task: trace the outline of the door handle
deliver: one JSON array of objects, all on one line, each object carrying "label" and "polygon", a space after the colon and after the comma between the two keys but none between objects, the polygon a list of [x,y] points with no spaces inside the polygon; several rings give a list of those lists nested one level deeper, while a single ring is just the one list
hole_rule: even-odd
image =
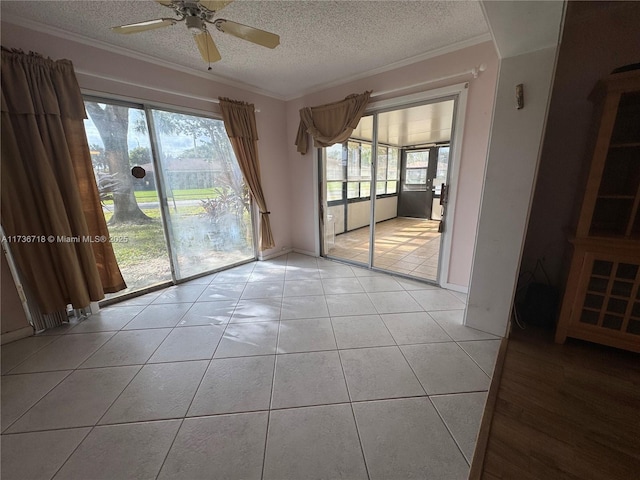
[{"label": "door handle", "polygon": [[444,183],[442,183],[441,186],[440,201],[440,205],[446,205],[446,204],[448,200],[448,186]]}]

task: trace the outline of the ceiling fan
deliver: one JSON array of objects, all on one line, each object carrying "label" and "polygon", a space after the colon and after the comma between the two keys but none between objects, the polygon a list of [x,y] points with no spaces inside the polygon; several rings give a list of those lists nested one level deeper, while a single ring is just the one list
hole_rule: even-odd
[{"label": "ceiling fan", "polygon": [[207,28],[207,24],[213,25],[217,30],[268,48],[274,48],[279,45],[280,40],[278,35],[265,31],[221,18],[214,19],[217,12],[232,2],[232,0],[201,0],[197,1],[181,0],[155,0],[160,4],[173,10],[178,18],[163,18],[112,27],[112,31],[122,34],[131,34],[174,25],[179,22],[185,21],[187,29],[192,33],[201,55],[205,62],[212,63],[220,60],[221,56]]}]

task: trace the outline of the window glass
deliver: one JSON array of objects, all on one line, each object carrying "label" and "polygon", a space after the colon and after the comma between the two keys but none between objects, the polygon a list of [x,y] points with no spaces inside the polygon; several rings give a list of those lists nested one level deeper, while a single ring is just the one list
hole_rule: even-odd
[{"label": "window glass", "polygon": [[437,169],[433,184],[435,191],[435,195],[440,195],[441,191],[441,185],[447,182],[447,177],[449,154],[450,149],[447,145],[446,147],[440,147],[438,151]]},{"label": "window glass", "polygon": [[[147,124],[147,114],[141,105],[116,103],[86,99],[85,106],[88,116],[84,123],[104,214],[107,221],[114,251],[128,288],[119,295],[172,280],[172,268],[175,279],[182,279],[255,258],[249,195],[222,120],[155,109],[148,109],[153,118],[153,125]],[[158,185],[164,186],[165,199],[159,199]],[[132,167],[136,167],[136,178],[132,174]]]},{"label": "window glass", "polygon": [[328,181],[337,180],[344,180],[343,148],[341,143],[325,148],[326,160],[326,178]]},{"label": "window glass", "polygon": [[357,198],[359,195],[359,182],[348,182],[347,185],[347,198],[350,199]]},{"label": "window glass", "polygon": [[158,143],[159,164],[163,175],[169,207],[167,211],[170,219],[169,230],[172,240],[177,278],[185,278],[253,258],[254,254],[250,201],[249,194],[222,120],[153,109],[152,111]]},{"label": "window glass", "polygon": [[362,198],[371,196],[370,195],[370,188],[371,182],[360,182],[360,197]]},{"label": "window glass", "polygon": [[367,180],[371,179],[371,167],[372,149],[371,145],[367,144],[361,144],[361,158],[360,179]]},{"label": "window glass", "polygon": [[399,149],[395,148],[389,148],[388,161],[387,175],[387,179],[392,180],[398,180],[399,176],[398,175],[398,167]]},{"label": "window glass", "polygon": [[[171,280],[171,271],[167,244],[165,240],[156,180],[157,174],[153,166],[151,143],[145,113],[141,108],[85,100],[85,106],[88,116],[84,123],[97,185],[103,211],[117,262],[128,288],[112,296],[125,294]],[[130,171],[135,165],[145,170],[143,178],[134,178]]]},{"label": "window glass", "polygon": [[[388,147],[378,147],[377,164],[377,169],[376,176],[377,180],[385,180],[387,177],[387,163]],[[381,190],[377,190],[377,193],[381,193]]]},{"label": "window glass", "polygon": [[347,174],[349,180],[356,179],[360,177],[360,144],[356,142],[348,142],[348,170]]},{"label": "window glass", "polygon": [[397,192],[397,181],[388,181],[387,184],[387,189],[386,193],[388,194],[392,194]]},{"label": "window glass", "polygon": [[406,169],[415,168],[427,168],[429,159],[429,150],[425,150],[423,151],[417,151],[407,152],[406,165]]},{"label": "window glass", "polygon": [[343,199],[343,182],[327,182],[326,186],[327,190],[327,201],[329,202]]},{"label": "window glass", "polygon": [[422,185],[426,184],[427,172],[426,168],[422,168],[418,169],[414,168],[415,169],[408,169],[406,172],[406,179],[405,183],[408,185]]}]

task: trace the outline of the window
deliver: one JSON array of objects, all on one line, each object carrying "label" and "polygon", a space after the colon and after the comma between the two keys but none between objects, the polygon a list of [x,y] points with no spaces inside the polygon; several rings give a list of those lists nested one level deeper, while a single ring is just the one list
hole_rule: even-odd
[{"label": "window", "polygon": [[388,146],[378,146],[378,163],[376,195],[393,194],[397,193],[398,167],[398,162],[399,150],[400,149]]},{"label": "window", "polygon": [[327,186],[327,201],[329,202],[342,200],[344,198],[343,185],[345,178],[345,167],[346,163],[343,157],[344,153],[345,153],[342,144],[337,144],[325,149],[325,166]]},{"label": "window", "polygon": [[[173,280],[186,278],[255,258],[249,196],[222,120],[161,110],[142,105],[91,98],[84,98],[88,117],[85,121],[85,128],[102,205],[117,260],[129,289],[118,294],[142,289]],[[158,192],[164,193],[162,201]],[[131,175],[135,166],[136,176]]]},{"label": "window", "polygon": [[166,210],[165,217],[167,221],[177,278],[185,278],[251,259],[254,255],[250,197],[222,120],[206,117],[153,109],[151,113],[155,124],[158,162],[170,208]]},{"label": "window", "polygon": [[[157,173],[153,167],[151,143],[147,121],[142,105],[129,105],[86,99],[85,106],[88,116],[84,121],[95,176],[103,211],[108,228],[117,261],[128,288],[118,295],[168,282],[172,279],[169,255],[161,218],[160,201],[156,187]],[[138,179],[131,176],[131,169],[135,166],[144,169],[145,175]]]},{"label": "window", "polygon": [[[372,144],[364,141],[351,140],[344,144],[328,147],[323,150],[326,176],[326,196],[327,202],[342,202],[345,198],[349,200],[366,199],[371,197],[372,173]],[[376,196],[397,194],[398,168],[399,148],[386,146],[379,146],[377,154],[378,167],[376,173]]]},{"label": "window", "polygon": [[350,140],[347,144],[348,155],[347,164],[348,162],[347,177],[347,199],[366,198],[370,196],[372,148],[370,144]]},{"label": "window", "polygon": [[433,184],[434,186],[436,196],[439,196],[441,193],[441,187],[443,183],[447,183],[447,177],[450,146],[443,146],[439,148],[438,153],[436,176],[435,176]]},{"label": "window", "polygon": [[427,187],[427,171],[429,160],[429,150],[421,150],[419,151],[410,151],[406,153],[406,167],[404,183],[404,187],[406,190],[417,191],[425,191]]}]

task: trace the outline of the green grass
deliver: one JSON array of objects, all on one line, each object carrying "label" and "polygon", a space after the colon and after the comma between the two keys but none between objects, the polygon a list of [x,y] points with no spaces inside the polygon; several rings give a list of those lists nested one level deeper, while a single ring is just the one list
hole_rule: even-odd
[{"label": "green grass", "polygon": [[[152,220],[144,223],[131,223],[115,225],[108,225],[109,234],[113,238],[124,239],[128,241],[113,241],[112,246],[119,266],[130,288],[141,288],[162,280],[166,280],[168,273],[168,251],[165,239],[160,208],[142,208],[142,211]],[[209,224],[209,218],[202,206],[198,205],[180,206],[175,210],[169,200],[169,213],[173,227],[179,238],[184,232],[189,232],[191,227],[205,226]],[[108,223],[112,215],[112,211],[105,211],[105,218]],[[176,246],[178,253],[181,247],[179,241]],[[245,212],[246,222],[249,218],[248,213]]]},{"label": "green grass", "polygon": [[111,237],[124,237],[128,239],[128,242],[122,242],[112,243],[113,249],[119,264],[124,271],[128,265],[138,264],[167,256],[167,250],[162,225],[159,219],[150,223],[137,225],[124,225],[109,226],[109,229]]},{"label": "green grass", "polygon": [[[141,210],[153,220],[148,223],[111,225],[107,226],[111,237],[127,238],[128,242],[113,242],[112,245],[118,262],[122,269],[126,269],[128,265],[137,264],[147,261],[167,256],[167,250],[161,218],[160,208]],[[184,206],[175,211],[169,201],[169,211],[171,216],[186,217],[202,216],[204,222],[207,217],[202,206]],[[105,219],[108,223],[112,215],[112,212],[105,212]]]},{"label": "green grass", "polygon": [[[171,204],[171,199],[180,200],[197,200],[201,199],[203,200],[217,198],[218,194],[213,188],[207,189],[198,189],[176,190],[167,192]],[[158,195],[156,190],[134,191],[135,197],[138,203],[143,203],[158,202]],[[103,202],[106,205],[113,205],[113,200],[107,200]]]}]

